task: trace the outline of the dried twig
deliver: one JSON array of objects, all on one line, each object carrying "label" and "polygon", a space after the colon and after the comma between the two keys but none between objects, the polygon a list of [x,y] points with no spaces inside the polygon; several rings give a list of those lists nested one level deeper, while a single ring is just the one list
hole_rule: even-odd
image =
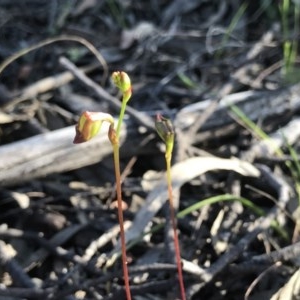
[{"label": "dried twig", "polygon": [[12,278],[14,283],[18,286],[30,288],[34,288],[36,286],[35,285],[29,276],[25,273],[23,269],[19,264],[13,257],[12,250],[12,246],[0,240],[0,263],[10,275]]},{"label": "dried twig", "polygon": [[[108,103],[112,105],[115,109],[120,110],[121,104],[119,100],[108,93],[100,86],[90,79],[85,74],[66,58],[62,57],[59,62],[66,68],[73,73],[76,78],[78,79],[88,87],[92,89],[102,100],[108,101]],[[154,129],[153,120],[147,115],[143,113],[136,110],[129,106],[127,106],[126,111],[134,120],[138,122],[138,124],[152,130]]]}]

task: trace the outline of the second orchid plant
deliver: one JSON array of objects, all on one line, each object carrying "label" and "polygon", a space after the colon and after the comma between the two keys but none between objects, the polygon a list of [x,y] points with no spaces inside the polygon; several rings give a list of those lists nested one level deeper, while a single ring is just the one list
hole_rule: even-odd
[{"label": "second orchid plant", "polygon": [[[117,199],[119,226],[120,224],[120,234],[122,254],[123,275],[125,284],[126,298],[127,300],[131,300],[131,295],[128,271],[127,262],[126,245],[122,206],[121,174],[120,170],[119,147],[120,149],[119,141],[121,126],[126,108],[127,103],[131,97],[132,93],[131,82],[129,77],[126,72],[119,71],[112,74],[112,80],[122,93],[122,103],[119,118],[115,129],[115,120],[110,114],[101,112],[93,112],[85,111],[80,117],[76,127],[76,134],[73,143],[77,144],[88,141],[94,137],[100,130],[103,122],[108,122],[109,124],[108,137],[111,143],[113,150],[115,172]],[[179,282],[182,300],[186,300],[185,295],[182,272],[179,244],[176,229],[176,221],[173,203],[171,175],[171,161],[174,138],[174,133],[171,122],[167,119],[159,115],[158,114],[156,122],[156,129],[159,135],[166,144],[166,154],[167,178],[172,225],[174,232],[174,240]]]}]

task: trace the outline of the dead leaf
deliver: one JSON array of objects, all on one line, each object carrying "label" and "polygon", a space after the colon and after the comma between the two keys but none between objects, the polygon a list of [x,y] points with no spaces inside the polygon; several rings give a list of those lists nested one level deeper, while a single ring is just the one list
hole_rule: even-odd
[{"label": "dead leaf", "polygon": [[151,23],[147,22],[142,22],[138,24],[133,28],[129,30],[125,30],[122,32],[120,46],[121,49],[127,49],[132,46],[132,45],[135,41],[139,41],[143,40],[148,37],[155,34],[157,30],[155,26]]},{"label": "dead leaf", "polygon": [[[234,171],[244,176],[258,177],[260,174],[259,170],[249,163],[238,159],[237,158],[225,159],[214,157],[194,157],[173,166],[171,172],[172,172],[173,192],[175,193],[182,185],[196,177],[208,171],[217,170],[229,170]],[[162,178],[154,189],[149,194],[144,205],[136,215],[133,223],[126,233],[126,241],[128,242],[137,238],[141,235],[147,225],[161,208],[168,198],[168,191],[165,179],[165,173]]]},{"label": "dead leaf", "polygon": [[95,0],[85,0],[81,2],[73,13],[73,16],[78,16],[82,14],[87,10],[94,7],[97,3],[99,1]]},{"label": "dead leaf", "polygon": [[0,124],[5,124],[10,123],[14,121],[14,118],[11,116],[5,113],[1,112],[0,113]]},{"label": "dead leaf", "polygon": [[279,290],[272,296],[271,300],[299,300],[300,298],[300,270],[299,268],[283,287]]}]

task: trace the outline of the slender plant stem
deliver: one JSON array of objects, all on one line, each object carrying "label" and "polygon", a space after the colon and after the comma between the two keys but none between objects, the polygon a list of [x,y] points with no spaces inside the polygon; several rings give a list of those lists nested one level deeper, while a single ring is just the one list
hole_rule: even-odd
[{"label": "slender plant stem", "polygon": [[121,180],[120,170],[119,155],[119,143],[114,143],[113,146],[114,161],[115,169],[116,185],[118,213],[118,218],[120,226],[120,234],[122,253],[122,257],[123,273],[125,285],[126,297],[127,300],[131,300],[131,296],[129,280],[127,261],[125,234],[123,216],[122,205],[122,201]]},{"label": "slender plant stem", "polygon": [[181,297],[182,300],[186,300],[184,282],[183,283],[183,278],[181,262],[181,258],[179,244],[177,232],[177,228],[176,221],[174,206],[173,201],[172,187],[171,170],[171,155],[166,155],[166,159],[167,177],[168,192],[170,207],[170,216],[174,234],[174,243],[176,260],[178,273],[178,279],[180,287]]},{"label": "slender plant stem", "polygon": [[126,108],[126,104],[123,100],[119,116],[119,119],[117,125],[116,134],[119,139],[120,133],[120,131],[124,116]]},{"label": "slender plant stem", "polygon": [[120,233],[122,253],[122,258],[123,270],[125,286],[126,296],[127,300],[131,300],[131,295],[129,279],[127,261],[126,246],[124,224],[122,206],[122,201],[121,178],[120,164],[119,149],[119,143],[120,131],[124,116],[127,102],[132,94],[128,95],[124,89],[124,84],[128,88],[131,93],[131,88],[130,79],[126,73],[118,72],[113,73],[113,78],[118,88],[123,92],[123,96],[122,103],[116,130],[114,128],[110,128],[109,136],[113,146],[114,160],[115,169],[116,185],[117,196],[118,216],[120,228]]}]

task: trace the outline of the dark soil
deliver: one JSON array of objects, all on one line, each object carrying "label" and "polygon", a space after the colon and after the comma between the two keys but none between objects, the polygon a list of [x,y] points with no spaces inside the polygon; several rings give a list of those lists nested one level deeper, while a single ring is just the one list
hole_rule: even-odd
[{"label": "dark soil", "polygon": [[[124,218],[127,224],[128,262],[133,299],[180,299],[179,288],[167,198],[164,193],[164,146],[154,130],[155,114],[159,113],[171,119],[176,129],[176,142],[173,161],[174,198],[179,212],[209,198],[220,196],[219,200],[194,209],[177,220],[187,299],[298,299],[299,289],[293,282],[297,280],[299,264],[299,217],[298,208],[300,169],[298,160],[300,92],[298,58],[292,68],[284,69],[283,46],[286,39],[297,40],[298,32],[294,27],[294,2],[290,2],[289,33],[283,33],[279,1],[226,1],[182,0],[166,1],[72,0],[62,1],[28,0],[24,1],[0,0],[0,69],[14,53],[24,50],[0,72],[0,229],[0,299],[125,299],[121,258],[112,261],[113,253],[119,253],[119,229],[116,206],[115,181],[111,150],[106,140],[106,133],[83,146],[72,144],[79,115],[86,110],[107,112],[118,117],[118,108],[109,95],[121,99],[110,78],[111,71],[124,70],[130,75],[133,86],[133,96],[128,105],[135,111],[128,110],[122,135],[121,160],[123,184]],[[264,143],[258,132],[234,113],[228,103],[233,103],[255,124],[273,139],[272,143]],[[87,47],[87,40],[104,57],[105,65]],[[152,199],[160,203],[153,213],[147,203]],[[82,79],[80,69],[87,73]],[[88,84],[86,78],[92,79],[92,85]]]}]

